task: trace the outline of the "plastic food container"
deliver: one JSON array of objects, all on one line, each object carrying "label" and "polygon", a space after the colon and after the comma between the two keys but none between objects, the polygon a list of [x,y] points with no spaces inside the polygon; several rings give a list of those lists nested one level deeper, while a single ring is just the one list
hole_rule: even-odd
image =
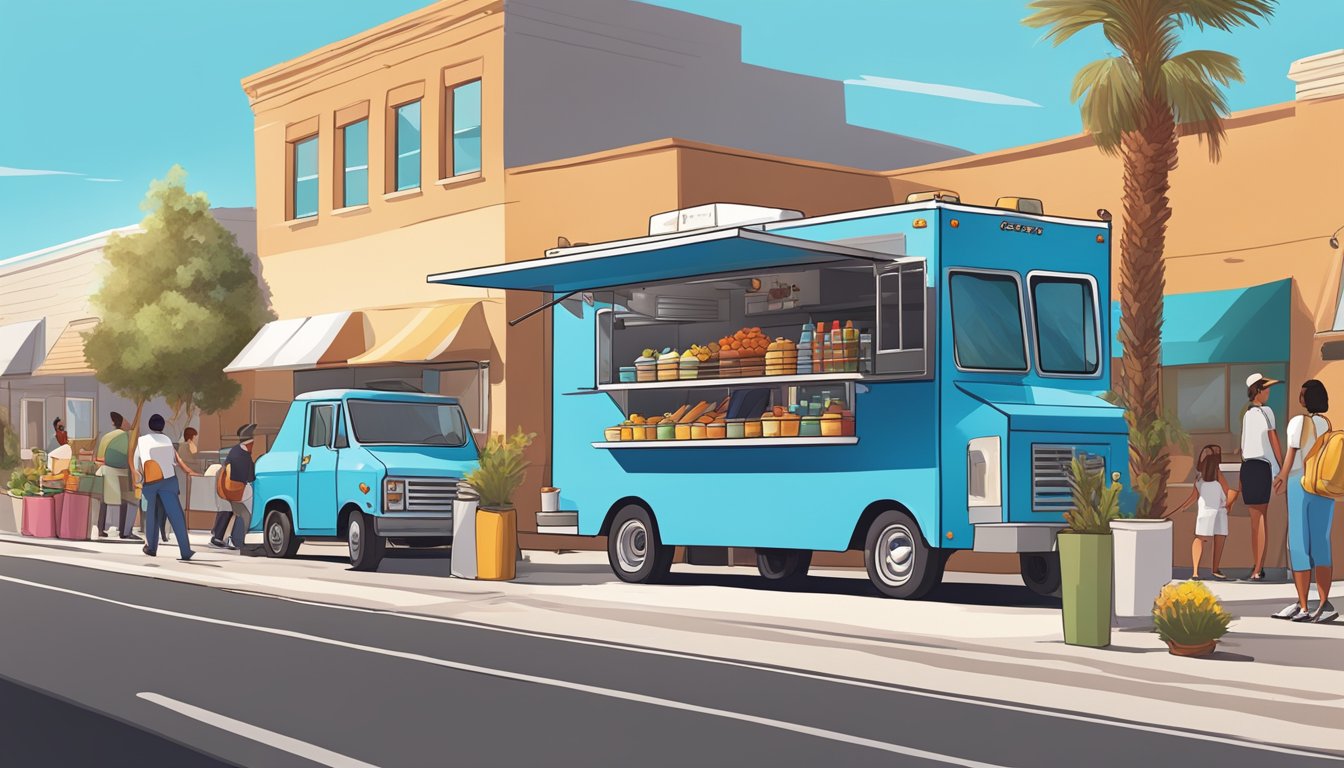
[{"label": "plastic food container", "polygon": [[636,360],[636,382],[652,382],[657,380],[658,366],[656,358],[648,357],[641,357]]},{"label": "plastic food container", "polygon": [[622,439],[622,427],[612,427],[605,429],[604,438],[608,442],[616,442]]},{"label": "plastic food container", "polygon": [[780,437],[795,437],[799,436],[801,419],[795,415],[790,414],[780,418]]},{"label": "plastic food container", "polygon": [[698,358],[690,357],[690,358],[683,356],[679,362],[679,373],[680,379],[697,379],[699,376],[700,363]]},{"label": "plastic food container", "polygon": [[620,440],[625,441],[629,441],[634,439],[633,436],[634,430],[637,426],[633,425],[622,425],[619,429]]},{"label": "plastic food container", "polygon": [[632,438],[636,441],[642,441],[648,439],[648,434],[651,428],[654,430],[654,436],[656,439],[656,427],[650,427],[644,424],[635,424],[632,428]]},{"label": "plastic food container", "polygon": [[800,437],[817,437],[821,436],[821,420],[819,416],[808,416],[801,419],[800,432]]},{"label": "plastic food container", "polygon": [[676,425],[671,422],[662,422],[657,425],[657,440],[671,440],[676,438],[675,430]]},{"label": "plastic food container", "polygon": [[761,437],[768,438],[776,438],[781,436],[781,419],[772,415],[761,419]]},{"label": "plastic food container", "polygon": [[842,413],[841,426],[841,435],[851,437],[856,435],[856,423],[855,418],[852,412],[848,411]]},{"label": "plastic food container", "polygon": [[679,354],[673,351],[669,350],[660,355],[657,361],[657,380],[662,381],[674,381],[679,378],[680,362],[680,358]]},{"label": "plastic food container", "polygon": [[691,439],[691,424],[675,424],[675,439],[680,440],[686,440]]},{"label": "plastic food container", "polygon": [[838,437],[842,436],[842,418],[840,414],[828,413],[821,417],[820,424],[822,437]]},{"label": "plastic food container", "polygon": [[618,381],[621,383],[632,383],[636,381],[637,375],[637,370],[635,366],[624,366],[619,368],[619,372]]},{"label": "plastic food container", "polygon": [[710,439],[722,439],[727,437],[727,426],[725,422],[713,422],[707,426],[707,432],[706,437]]},{"label": "plastic food container", "polygon": [[729,419],[726,423],[726,437],[735,439],[745,437],[745,420],[741,419]]},{"label": "plastic food container", "polygon": [[708,437],[707,424],[696,422],[690,425],[690,438],[693,440],[702,440]]},{"label": "plastic food container", "polygon": [[763,435],[762,421],[757,419],[749,419],[744,421],[744,438],[761,438]]}]

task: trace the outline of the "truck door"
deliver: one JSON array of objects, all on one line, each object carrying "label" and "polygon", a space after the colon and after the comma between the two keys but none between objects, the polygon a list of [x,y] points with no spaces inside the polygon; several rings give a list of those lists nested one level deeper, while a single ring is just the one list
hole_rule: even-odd
[{"label": "truck door", "polygon": [[308,406],[304,444],[302,448],[298,478],[298,504],[296,528],[305,531],[335,531],[338,512],[336,494],[337,453],[333,446],[337,403],[313,403]]}]

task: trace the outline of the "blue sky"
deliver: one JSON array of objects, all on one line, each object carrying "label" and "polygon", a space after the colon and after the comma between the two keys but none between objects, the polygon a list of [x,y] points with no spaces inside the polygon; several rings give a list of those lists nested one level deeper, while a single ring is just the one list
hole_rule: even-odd
[{"label": "blue sky", "polygon": [[[427,0],[232,0],[222,3],[176,0],[0,0],[0,87],[9,110],[0,121],[0,259],[140,220],[139,204],[149,181],[179,162],[189,171],[189,187],[206,191],[216,206],[253,205],[252,116],[238,82],[242,77],[425,5]],[[656,0],[655,4],[741,24],[745,61],[845,82],[849,121],[983,152],[1079,132],[1077,108],[1067,100],[1072,75],[1082,64],[1111,52],[1099,34],[1081,35],[1058,49],[1040,41],[1040,33],[1017,23],[1027,12],[1020,0]],[[1267,28],[1186,36],[1184,48],[1212,47],[1239,56],[1248,82],[1229,91],[1233,110],[1292,100],[1292,84],[1284,75],[1291,60],[1340,47],[1338,32],[1344,25],[1342,0],[1285,0]]]}]

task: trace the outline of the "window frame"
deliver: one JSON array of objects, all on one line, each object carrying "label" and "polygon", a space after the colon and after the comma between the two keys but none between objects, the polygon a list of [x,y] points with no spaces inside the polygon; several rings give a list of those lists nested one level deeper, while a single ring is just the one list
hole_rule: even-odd
[{"label": "window frame", "polygon": [[[479,378],[478,385],[480,395],[479,399],[480,411],[480,427],[473,426],[472,420],[467,417],[466,422],[473,439],[478,436],[487,436],[489,432],[490,410],[490,398],[489,361],[450,361],[435,365],[433,370],[441,374],[447,372],[455,373],[475,371]],[[458,407],[462,410],[465,418],[466,410],[460,398],[448,394],[458,400]],[[442,385],[440,384],[440,394],[442,394]]]},{"label": "window frame", "polygon": [[[96,436],[97,430],[96,426],[97,416],[95,398],[87,397],[66,397],[64,405],[64,420],[66,424],[70,440],[91,440]],[[73,402],[87,403],[89,411],[89,433],[84,435],[75,434],[69,427],[75,422],[71,417],[70,404]]]},{"label": "window frame", "polygon": [[[873,375],[912,376],[923,376],[929,373],[929,349],[931,345],[931,323],[930,311],[936,302],[936,296],[931,300],[928,278],[929,273],[927,260],[920,258],[904,258],[874,266],[874,281],[875,327],[873,333]],[[908,273],[918,273],[923,304],[921,314],[922,338],[920,347],[907,348],[903,346],[905,333],[904,294],[904,282]],[[897,341],[900,347],[884,348],[884,307],[882,282],[893,275],[898,276],[897,299]],[[917,360],[918,368],[911,365]]]},{"label": "window frame", "polygon": [[[307,416],[304,442],[307,449],[322,447],[332,450],[334,439],[337,402],[317,402],[309,404]],[[321,408],[331,409],[331,414],[327,426],[327,435],[324,443],[316,445],[311,442],[313,438],[314,414]]]},{"label": "window frame", "polygon": [[[320,211],[320,152],[319,133],[315,130],[311,133],[287,141],[288,159],[288,221],[303,221],[316,218]],[[299,146],[313,142],[314,160],[314,172],[310,179],[317,187],[313,200],[313,209],[311,213],[299,214],[299,181],[308,181],[308,177],[300,178],[298,164]]]},{"label": "window frame", "polygon": [[[948,268],[945,274],[949,315],[949,329],[954,365],[958,371],[970,373],[997,373],[1028,374],[1032,372],[1031,346],[1027,338],[1028,321],[1026,313],[1027,302],[1024,300],[1022,276],[1016,271],[985,268],[961,267]],[[1020,323],[1019,327],[1025,365],[1020,369],[983,368],[970,368],[962,365],[956,343],[956,325],[952,283],[954,277],[961,274],[974,276],[983,275],[1011,277],[1017,287]]]},{"label": "window frame", "polygon": [[[444,107],[442,165],[440,169],[440,180],[447,180],[469,178],[482,175],[484,163],[484,77],[478,73],[455,82],[445,84],[443,93]],[[478,96],[480,119],[478,127],[481,133],[481,155],[478,167],[474,170],[458,172],[455,142],[455,127],[457,111],[457,90],[473,84],[478,84],[480,88]]]},{"label": "window frame", "polygon": [[[420,95],[389,105],[389,124],[391,128],[389,132],[388,151],[390,158],[388,194],[404,193],[422,189],[424,180],[423,166],[424,160],[424,152],[425,116],[423,95]],[[419,117],[419,139],[416,153],[416,183],[412,186],[402,186],[400,175],[402,154],[400,150],[400,138],[402,134],[400,127],[400,111],[413,104],[418,106]]]},{"label": "window frame", "polygon": [[19,435],[20,441],[20,458],[26,460],[32,460],[34,450],[45,451],[46,442],[42,440],[41,433],[37,437],[36,449],[33,447],[27,429],[29,421],[28,410],[30,403],[35,403],[41,408],[42,414],[37,420],[40,433],[45,431],[46,417],[46,400],[42,398],[20,398],[20,405]]},{"label": "window frame", "polygon": [[[372,179],[369,122],[368,114],[364,116],[350,119],[335,126],[337,141],[335,184],[335,202],[338,209],[355,208],[368,206]],[[364,160],[363,169],[365,173],[364,201],[352,203],[349,199],[350,186],[347,178],[353,169],[348,163],[347,129],[360,123],[364,123]]]},{"label": "window frame", "polygon": [[[1105,367],[1102,357],[1102,337],[1098,282],[1094,276],[1086,273],[1076,273],[1045,270],[1031,270],[1026,275],[1026,289],[1027,298],[1030,303],[1030,322],[1032,351],[1034,355],[1034,369],[1039,376],[1046,378],[1059,378],[1088,379],[1101,378]],[[1039,332],[1033,281],[1037,278],[1050,278],[1070,280],[1080,280],[1091,286],[1092,298],[1094,341],[1096,356],[1095,370],[1090,373],[1082,373],[1046,372],[1041,364]]]}]

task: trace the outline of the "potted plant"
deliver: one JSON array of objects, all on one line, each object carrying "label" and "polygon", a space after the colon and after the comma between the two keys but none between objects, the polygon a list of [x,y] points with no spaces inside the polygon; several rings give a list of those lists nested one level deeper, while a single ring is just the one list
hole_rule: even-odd
[{"label": "potted plant", "polygon": [[1168,646],[1171,654],[1181,656],[1204,656],[1213,652],[1219,639],[1226,633],[1233,618],[1223,607],[1217,597],[1203,583],[1191,580],[1163,587],[1152,608],[1155,630]]},{"label": "potted plant", "polygon": [[1073,507],[1064,514],[1069,527],[1058,535],[1062,588],[1064,637],[1067,644],[1105,648],[1110,642],[1113,570],[1113,546],[1110,522],[1119,515],[1119,496],[1121,489],[1116,472],[1110,484],[1106,483],[1103,471],[1089,471],[1078,456],[1071,461],[1069,481]]},{"label": "potted plant", "polygon": [[6,496],[7,504],[0,512],[0,531],[18,533],[22,532],[23,505],[25,496],[29,495],[28,488],[31,487],[33,494],[39,493],[38,483],[39,477],[35,469],[31,468],[21,468],[13,471],[9,479]]},{"label": "potted plant", "polygon": [[517,540],[517,515],[511,498],[522,482],[529,463],[524,458],[524,452],[536,436],[531,433],[523,433],[520,428],[512,437],[493,435],[480,452],[478,467],[463,478],[480,496],[475,518],[477,578],[487,580],[511,580],[516,576]]}]

